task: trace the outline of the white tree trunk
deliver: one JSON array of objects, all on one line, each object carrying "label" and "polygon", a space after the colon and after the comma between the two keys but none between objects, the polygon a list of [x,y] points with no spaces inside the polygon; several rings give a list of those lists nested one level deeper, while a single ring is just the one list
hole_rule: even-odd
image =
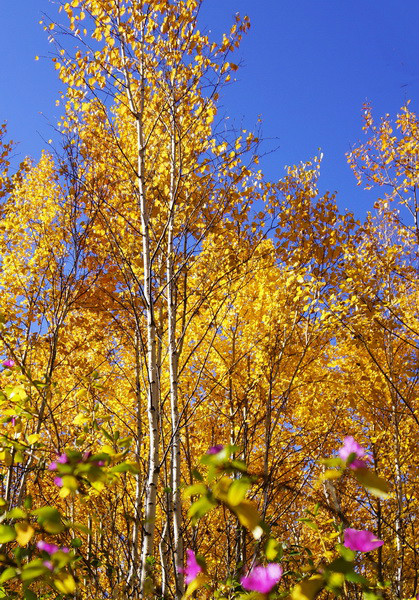
[{"label": "white tree trunk", "polygon": [[181,510],[180,483],[180,430],[178,400],[178,352],[176,336],[177,303],[176,292],[176,285],[174,257],[174,245],[173,240],[177,192],[176,167],[177,156],[176,151],[175,108],[173,104],[172,109],[171,155],[170,201],[168,220],[167,239],[166,273],[168,322],[168,348],[170,387],[171,424],[171,479],[172,499],[171,503],[173,530],[173,564],[176,590],[175,595],[179,600],[184,594],[184,579],[181,570],[183,566],[183,542],[181,534],[181,521],[182,517]]}]

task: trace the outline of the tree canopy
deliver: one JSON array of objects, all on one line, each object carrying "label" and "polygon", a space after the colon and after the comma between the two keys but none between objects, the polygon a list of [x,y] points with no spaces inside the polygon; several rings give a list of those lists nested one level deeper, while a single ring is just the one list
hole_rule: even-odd
[{"label": "tree canopy", "polygon": [[[237,598],[239,577],[258,562],[265,542],[271,560],[283,556],[284,580],[290,582],[296,571],[313,573],[333,557],[335,539],[344,540],[337,522],[374,531],[383,545],[375,546],[378,558],[361,566],[359,576],[372,577],[388,599],[413,597],[418,591],[417,479],[416,450],[419,439],[418,360],[417,196],[419,135],[417,117],[406,104],[394,121],[388,116],[374,124],[370,107],[365,108],[365,143],[354,148],[347,158],[360,184],[377,189],[376,202],[364,223],[338,211],[333,193],[319,193],[320,158],[289,167],[281,181],[267,181],[258,166],[259,140],[257,131],[231,131],[218,113],[219,93],[235,71],[234,52],[250,23],[238,16],[223,39],[214,42],[196,28],[201,0],[75,0],[63,4],[63,24],[44,25],[57,46],[56,68],[63,84],[60,152],[44,152],[37,164],[28,158],[12,173],[9,162],[13,149],[2,128],[0,179],[1,214],[0,341],[4,369],[1,374],[1,551],[3,598],[21,597],[16,577],[26,571],[25,599],[72,596],[79,598],[182,598],[189,576],[185,550],[206,557],[206,580],[230,582],[219,598]],[[333,452],[351,435],[367,450],[366,466],[344,475],[317,461]],[[208,464],[229,447],[232,462],[222,466],[226,474],[209,493],[203,484],[199,457],[210,449]],[[58,573],[51,589],[39,578],[52,569],[46,562],[26,565],[36,550],[57,556],[56,571],[70,565],[69,547],[77,558],[78,575]],[[315,579],[294,593],[293,598],[314,598],[324,584]],[[62,546],[39,546],[40,528]],[[372,544],[350,532],[352,546]],[[255,510],[270,529],[259,528]],[[359,483],[373,494],[361,497]],[[268,579],[282,575],[272,566]]]}]

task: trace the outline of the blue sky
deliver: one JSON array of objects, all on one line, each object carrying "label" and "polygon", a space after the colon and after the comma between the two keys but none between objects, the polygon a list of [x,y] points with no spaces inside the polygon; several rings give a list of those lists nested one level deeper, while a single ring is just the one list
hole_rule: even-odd
[{"label": "blue sky", "polygon": [[[267,150],[277,148],[276,152],[265,157],[261,166],[269,178],[278,180],[284,173],[284,166],[309,159],[321,150],[324,155],[320,185],[323,190],[337,191],[339,208],[354,210],[360,218],[371,208],[374,195],[358,188],[345,160],[345,152],[362,137],[362,106],[365,101],[371,102],[376,117],[389,113],[394,116],[407,99],[411,99],[411,109],[419,112],[419,1],[413,0],[205,0],[201,14],[201,28],[211,31],[216,38],[228,28],[236,12],[250,16],[251,28],[234,60],[240,64],[235,83],[225,89],[222,99],[222,111],[239,127],[252,128],[261,115]],[[48,0],[18,0],[3,3],[0,63],[0,122],[7,121],[10,138],[19,143],[18,158],[28,155],[38,158],[45,139],[54,138],[53,127],[60,113],[54,102],[62,86],[48,57],[51,50],[39,22],[43,12],[55,16],[57,7]],[[34,61],[35,54],[42,60]]]}]

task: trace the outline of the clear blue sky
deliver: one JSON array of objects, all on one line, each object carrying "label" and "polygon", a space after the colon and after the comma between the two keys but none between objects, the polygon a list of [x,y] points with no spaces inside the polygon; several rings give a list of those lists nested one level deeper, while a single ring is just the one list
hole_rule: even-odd
[{"label": "clear blue sky", "polygon": [[[276,180],[283,175],[285,165],[310,159],[321,148],[324,155],[320,188],[338,192],[338,203],[341,209],[349,208],[362,217],[372,204],[373,196],[357,187],[345,159],[345,152],[362,137],[361,105],[369,100],[377,117],[389,113],[394,115],[407,99],[412,99],[411,108],[419,113],[419,0],[241,0],[205,0],[201,15],[201,27],[211,31],[215,37],[227,30],[235,12],[249,15],[252,26],[234,60],[242,66],[236,73],[237,82],[227,88],[223,96],[223,112],[238,125],[251,129],[260,114],[263,121],[263,136],[272,139],[265,148],[279,147],[277,151],[263,159],[262,167],[268,177]],[[60,114],[54,103],[62,86],[50,61],[46,58],[51,50],[39,21],[43,12],[55,17],[57,8],[48,0],[18,0],[2,3],[2,28],[0,62],[0,122],[7,121],[10,137],[19,143],[19,159],[28,154],[38,159],[44,139],[55,138],[52,127]],[[35,54],[41,56],[41,61],[34,61]]]}]

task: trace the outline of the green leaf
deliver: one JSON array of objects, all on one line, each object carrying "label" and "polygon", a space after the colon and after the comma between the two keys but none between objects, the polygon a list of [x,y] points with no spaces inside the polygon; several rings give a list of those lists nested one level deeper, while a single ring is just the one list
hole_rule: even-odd
[{"label": "green leaf", "polygon": [[80,548],[82,544],[82,542],[80,538],[74,538],[71,542],[71,544],[70,545],[75,548]]},{"label": "green leaf", "polygon": [[240,471],[241,472],[247,472],[247,467],[245,462],[239,459],[236,459],[231,461],[231,466],[235,469]]},{"label": "green leaf", "polygon": [[340,573],[345,574],[352,572],[353,572],[354,567],[354,563],[352,562],[347,561],[343,558],[337,558],[331,563],[326,567],[328,571]]},{"label": "green leaf", "polygon": [[306,518],[300,518],[297,520],[303,523],[308,527],[314,530],[314,531],[318,531],[318,525],[310,519]]},{"label": "green leaf", "polygon": [[346,463],[341,459],[337,457],[334,458],[322,459],[319,462],[324,465],[328,467],[343,467]]},{"label": "green leaf", "polygon": [[240,504],[244,499],[248,490],[250,489],[251,485],[250,480],[246,477],[242,477],[233,481],[228,490],[227,495],[227,502],[230,506],[234,507]]},{"label": "green leaf", "polygon": [[81,523],[80,523],[75,522],[71,524],[71,528],[77,531],[80,531],[88,535],[92,533],[92,530],[88,528],[88,527]]},{"label": "green leaf", "polygon": [[109,473],[119,473],[130,472],[135,474],[138,473],[138,469],[134,465],[124,462],[126,463],[121,463],[117,465],[116,465],[109,469]]},{"label": "green leaf", "polygon": [[38,596],[32,591],[30,589],[26,589],[24,593],[24,600],[37,600]]},{"label": "green leaf", "polygon": [[207,496],[203,496],[192,504],[188,512],[188,515],[191,520],[194,525],[198,520],[212,509],[216,504],[215,502],[210,500]]},{"label": "green leaf", "polygon": [[102,426],[101,431],[107,440],[113,442],[113,436],[111,436]]},{"label": "green leaf", "polygon": [[22,581],[28,581],[36,578],[46,573],[49,570],[44,566],[43,566],[41,561],[32,561],[24,566],[22,571],[21,576]]},{"label": "green leaf", "polygon": [[6,543],[12,541],[16,539],[16,532],[14,528],[7,525],[0,525],[0,543]]},{"label": "green leaf", "polygon": [[349,562],[353,562],[355,558],[356,554],[356,553],[348,548],[341,544],[338,544],[336,547],[339,552],[343,558],[344,559]]},{"label": "green leaf", "polygon": [[59,511],[55,508],[46,506],[39,509],[34,510],[32,513],[38,517],[38,522],[47,532],[52,533],[58,533],[63,531],[64,527],[61,521],[61,517]]},{"label": "green leaf", "polygon": [[22,509],[18,507],[11,509],[7,514],[7,518],[16,519],[25,518],[27,517],[27,513]]},{"label": "green leaf", "polygon": [[203,481],[203,477],[199,470],[196,468],[195,467],[192,471],[192,477],[198,481]]},{"label": "green leaf", "polygon": [[360,584],[364,586],[368,586],[371,584],[370,583],[366,578],[359,574],[355,572],[352,572],[345,575],[347,581]]},{"label": "green leaf", "polygon": [[61,522],[61,517],[59,511],[55,508],[47,506],[41,508],[33,510],[33,513],[38,517],[38,521],[41,525],[45,520],[52,522]]},{"label": "green leaf", "polygon": [[111,459],[110,455],[104,452],[90,456],[92,457],[89,458],[89,462],[94,463],[101,461],[105,462],[107,464],[109,463]]},{"label": "green leaf", "polygon": [[364,591],[363,596],[364,600],[382,600],[382,596],[378,595],[371,591]]},{"label": "green leaf", "polygon": [[389,485],[387,481],[377,476],[377,475],[370,470],[363,468],[353,470],[355,477],[361,485],[362,485],[372,494],[380,498],[385,499],[389,498]]},{"label": "green leaf", "polygon": [[11,567],[9,567],[4,570],[0,576],[0,583],[3,583],[16,576],[17,573],[15,568]]},{"label": "green leaf", "polygon": [[205,485],[201,483],[197,483],[189,486],[184,490],[183,494],[185,498],[188,498],[195,495],[206,495],[207,491],[208,491],[206,486]]}]

